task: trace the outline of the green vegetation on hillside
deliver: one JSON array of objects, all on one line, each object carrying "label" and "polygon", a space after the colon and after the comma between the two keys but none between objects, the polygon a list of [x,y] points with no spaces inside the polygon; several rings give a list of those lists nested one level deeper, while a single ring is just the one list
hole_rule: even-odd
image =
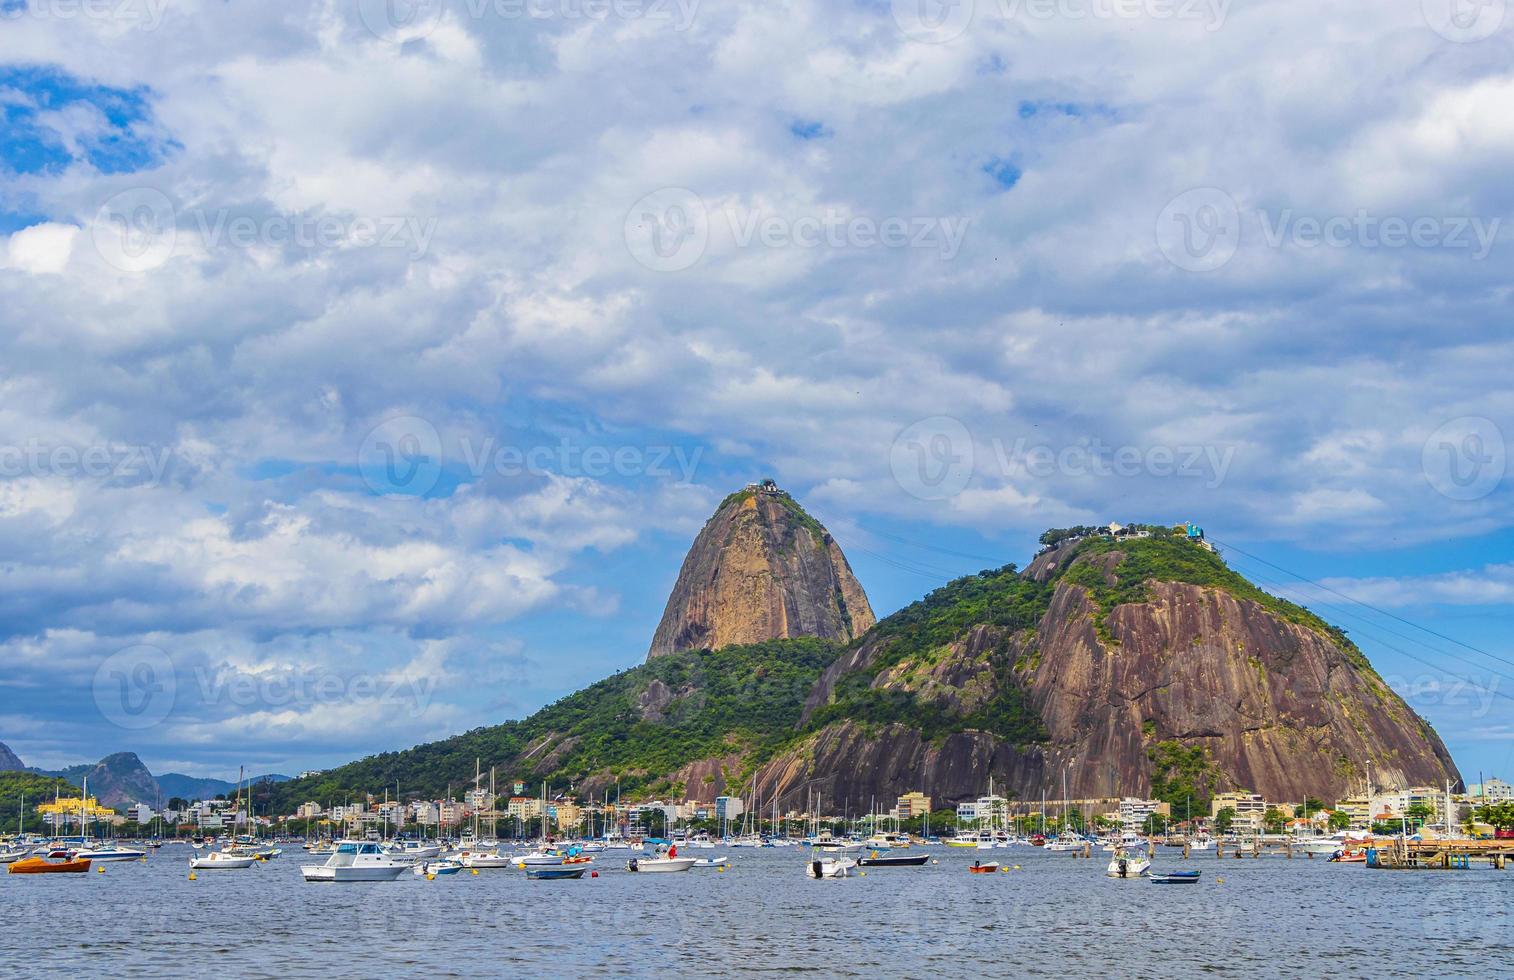
[{"label": "green vegetation on hillside", "polygon": [[18,812],[25,796],[25,830],[40,832],[45,828],[35,809],[38,804],[52,801],[56,794],[66,798],[78,796],[78,788],[62,778],[23,771],[0,771],[0,833],[14,833],[18,827]]},{"label": "green vegetation on hillside", "polygon": [[1208,814],[1217,776],[1212,760],[1203,746],[1189,746],[1177,741],[1162,741],[1148,748],[1147,755],[1151,763],[1151,798],[1168,802],[1174,820],[1186,819],[1185,814],[1190,813],[1203,816]]},{"label": "green vegetation on hillside", "polygon": [[[336,803],[398,784],[400,794],[439,797],[450,783],[459,794],[479,758],[485,771],[496,765],[500,779],[532,782],[545,776],[559,791],[592,776],[608,773],[619,778],[624,794],[655,788],[658,780],[690,762],[741,750],[761,759],[793,735],[805,697],[837,652],[833,645],[807,638],[661,656],[569,695],[524,720],[486,728],[405,751],[379,754],[316,776],[278,785],[272,789],[283,807],[308,800]],[[656,681],[667,688],[667,703],[657,711],[654,698],[641,699]]]},{"label": "green vegetation on hillside", "polygon": [[1018,744],[1041,741],[1047,737],[1038,715],[1028,704],[1007,649],[1002,647],[989,655],[995,672],[996,692],[993,698],[966,716],[957,716],[940,702],[923,699],[911,691],[871,688],[874,677],[899,664],[926,660],[983,624],[1000,628],[1006,638],[1020,631],[1034,629],[1049,605],[1052,588],[1021,576],[1013,564],[955,580],[875,625],[862,642],[882,644],[883,650],[866,669],[850,672],[838,681],[830,702],[810,719],[815,728],[846,719],[869,725],[904,724],[931,738],[968,728],[987,732]]}]

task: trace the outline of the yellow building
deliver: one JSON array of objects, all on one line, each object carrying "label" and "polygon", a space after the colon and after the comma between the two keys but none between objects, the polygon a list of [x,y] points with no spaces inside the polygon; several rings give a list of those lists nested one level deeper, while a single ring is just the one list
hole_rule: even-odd
[{"label": "yellow building", "polygon": [[928,814],[931,810],[932,801],[930,797],[918,791],[913,791],[898,797],[896,805],[898,819],[904,820],[911,819]]},{"label": "yellow building", "polygon": [[565,832],[578,826],[582,818],[582,811],[578,804],[565,801],[556,803],[551,805],[557,828],[561,832]]},{"label": "yellow building", "polygon": [[79,798],[75,797],[38,804],[35,812],[54,827],[79,821],[80,812],[92,819],[108,819],[115,815],[115,811],[106,806],[100,806],[100,802],[93,797]]}]

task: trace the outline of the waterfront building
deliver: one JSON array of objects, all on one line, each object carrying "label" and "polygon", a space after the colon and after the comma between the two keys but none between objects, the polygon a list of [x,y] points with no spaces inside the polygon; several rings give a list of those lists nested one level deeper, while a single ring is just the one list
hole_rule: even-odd
[{"label": "waterfront building", "polygon": [[722,823],[739,819],[745,812],[744,802],[740,797],[732,796],[718,796],[715,802],[715,818]]},{"label": "waterfront building", "polygon": [[930,797],[919,791],[912,791],[899,796],[897,800],[895,814],[899,820],[908,820],[923,816],[930,812],[932,801]]},{"label": "waterfront building", "polygon": [[307,819],[319,818],[323,816],[323,809],[316,801],[307,801],[299,806],[296,811],[295,818],[309,820]]},{"label": "waterfront building", "polygon": [[1137,798],[1122,798],[1119,803],[1116,818],[1124,830],[1139,832],[1143,827],[1147,819],[1154,813],[1159,813],[1165,817],[1170,816],[1170,807],[1166,802],[1155,800],[1145,800]]},{"label": "waterfront building", "polygon": [[508,802],[506,811],[510,817],[518,819],[524,822],[539,818],[543,813],[541,800],[535,797],[517,796],[512,796]]},{"label": "waterfront building", "polygon": [[1261,795],[1247,792],[1229,792],[1216,795],[1211,802],[1211,818],[1217,817],[1221,810],[1228,808],[1234,810],[1233,828],[1239,831],[1253,832],[1262,829],[1268,804]]}]

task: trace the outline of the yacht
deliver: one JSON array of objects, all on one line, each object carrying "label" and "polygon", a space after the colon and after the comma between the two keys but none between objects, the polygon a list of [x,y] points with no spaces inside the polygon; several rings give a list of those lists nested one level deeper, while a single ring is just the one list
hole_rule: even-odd
[{"label": "yacht", "polygon": [[146,851],[132,848],[103,846],[92,848],[84,848],[73,852],[73,859],[86,859],[101,863],[131,861],[140,860],[146,858]]},{"label": "yacht", "polygon": [[258,862],[258,857],[249,855],[238,855],[221,852],[212,852],[191,858],[190,869],[194,871],[205,870],[244,870],[251,867]]},{"label": "yacht", "polygon": [[301,865],[301,874],[307,882],[318,882],[394,881],[410,866],[387,855],[376,842],[352,840],[345,840],[338,843],[335,852],[323,865]]}]

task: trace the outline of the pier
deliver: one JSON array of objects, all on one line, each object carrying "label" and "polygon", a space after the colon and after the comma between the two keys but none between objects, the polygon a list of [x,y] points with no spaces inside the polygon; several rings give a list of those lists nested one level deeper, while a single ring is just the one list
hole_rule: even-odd
[{"label": "pier", "polygon": [[1470,870],[1474,861],[1485,862],[1493,868],[1503,870],[1514,856],[1514,840],[1434,840],[1416,841],[1396,838],[1367,843],[1367,867],[1387,870]]}]

